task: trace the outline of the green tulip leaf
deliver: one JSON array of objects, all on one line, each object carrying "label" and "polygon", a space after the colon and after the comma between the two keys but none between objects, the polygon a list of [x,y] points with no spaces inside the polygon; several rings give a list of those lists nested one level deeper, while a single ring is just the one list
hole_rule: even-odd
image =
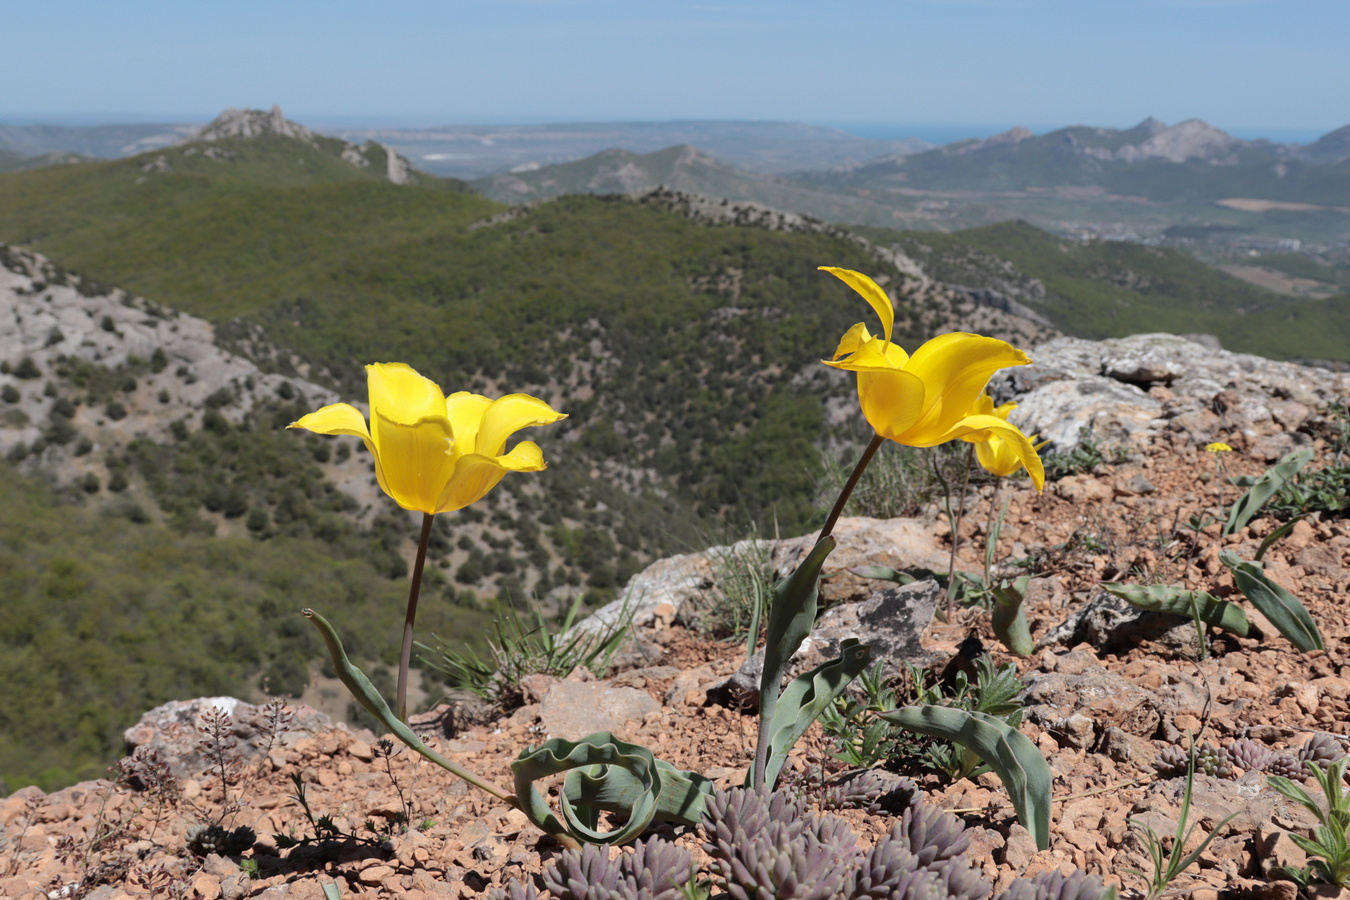
[{"label": "green tulip leaf", "polygon": [[[824,711],[871,662],[871,648],[851,638],[841,641],[840,658],[829,661],[793,679],[783,691],[768,725],[765,783],[772,789],[781,771],[790,750],[810,726]],[[753,771],[747,774],[747,787],[752,784]]]},{"label": "green tulip leaf", "polygon": [[1222,533],[1225,537],[1241,530],[1258,514],[1260,510],[1280,489],[1284,484],[1296,475],[1312,460],[1314,453],[1311,448],[1303,448],[1289,453],[1254,481],[1250,489],[1231,505]]},{"label": "green tulip leaf", "polygon": [[424,744],[411,729],[395,715],[387,703],[363,672],[350,661],[336,632],[328,621],[311,608],[301,611],[319,631],[327,647],[337,676],[365,709],[402,742],[424,757],[467,782],[503,800],[514,801],[510,794],[442,756]]},{"label": "green tulip leaf", "polygon": [[[653,821],[673,821],[692,825],[701,819],[704,799],[711,792],[712,783],[702,776],[677,770],[665,762],[656,760],[647,748],[617,739],[611,733],[599,732],[574,742],[556,738],[524,752],[511,764],[519,806],[536,826],[553,835],[561,831],[577,841],[595,844],[622,844],[640,835]],[[560,799],[561,818],[554,813],[533,783],[539,779],[566,772]],[[600,810],[623,812],[628,819],[622,827],[607,833],[596,829]]]},{"label": "green tulip leaf", "polygon": [[1243,637],[1248,635],[1250,626],[1244,611],[1237,605],[1204,592],[1163,585],[1136,585],[1108,582],[1103,582],[1101,586],[1110,593],[1142,609],[1197,620]]},{"label": "green tulip leaf", "polygon": [[1307,610],[1296,597],[1266,576],[1260,563],[1241,560],[1233,551],[1223,550],[1220,554],[1220,560],[1231,572],[1236,586],[1275,627],[1302,652],[1324,648],[1324,641],[1316,624]]},{"label": "green tulip leaf", "polygon": [[1013,655],[1023,658],[1031,656],[1035,648],[1030,632],[1023,603],[1030,577],[1023,575],[1010,584],[998,584],[991,589],[995,600],[991,615],[991,624],[995,635]]},{"label": "green tulip leaf", "polygon": [[871,565],[856,567],[848,570],[853,574],[863,578],[890,581],[901,585],[905,585],[918,580],[915,576],[907,572],[902,572],[889,567]]},{"label": "green tulip leaf", "polygon": [[816,618],[819,575],[824,562],[837,544],[834,536],[826,536],[817,543],[792,575],[775,584],[767,624],[763,667],[760,685],[760,719],[755,761],[751,771],[753,784],[763,784],[768,748],[770,722],[774,717],[783,676],[791,657],[809,634]]},{"label": "green tulip leaf", "polygon": [[1019,821],[1033,836],[1039,850],[1048,849],[1052,777],[1045,760],[1031,741],[1003,720],[986,714],[932,705],[917,705],[880,713],[879,717],[907,729],[959,744],[978,755],[1001,780],[1011,799]]}]

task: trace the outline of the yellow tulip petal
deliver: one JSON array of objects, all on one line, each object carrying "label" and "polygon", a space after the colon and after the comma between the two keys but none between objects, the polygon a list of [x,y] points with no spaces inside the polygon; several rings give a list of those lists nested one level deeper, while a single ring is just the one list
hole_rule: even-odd
[{"label": "yellow tulip petal", "polygon": [[867,421],[877,433],[883,437],[903,443],[909,443],[904,438],[914,423],[922,413],[924,405],[925,386],[917,377],[903,370],[862,370],[857,375],[860,406]]},{"label": "yellow tulip petal", "polygon": [[873,339],[861,344],[843,359],[821,360],[827,365],[840,369],[857,372],[870,371],[894,371],[904,369],[907,358],[904,350],[894,343],[886,344],[881,341]]},{"label": "yellow tulip petal", "polygon": [[[982,392],[967,415],[992,415],[1006,420],[1011,412],[1019,405],[1014,402],[1003,404],[995,408],[991,396]],[[963,441],[976,444],[987,441],[992,437],[992,433],[985,431],[967,433],[961,437]]]},{"label": "yellow tulip petal", "polygon": [[945,435],[934,444],[958,438],[970,433],[984,431],[1001,440],[1007,445],[1007,451],[1024,465],[1038,490],[1043,489],[1044,479],[1043,465],[1030,439],[1016,426],[993,415],[975,415],[963,418]]},{"label": "yellow tulip petal", "polygon": [[445,399],[440,387],[405,364],[399,363],[377,363],[366,366],[372,419],[378,414],[385,419],[409,426],[430,417],[446,417]]},{"label": "yellow tulip petal", "polygon": [[507,438],[524,427],[549,425],[567,416],[551,408],[545,401],[525,394],[511,394],[495,400],[484,412],[475,447],[476,452],[496,457],[502,454]]},{"label": "yellow tulip petal", "polygon": [[369,442],[370,436],[364,415],[354,407],[346,403],[335,403],[307,415],[287,426],[289,428],[303,428],[319,434],[330,435],[350,435],[359,437]]},{"label": "yellow tulip petal", "polygon": [[457,392],[445,398],[446,411],[455,440],[455,452],[460,455],[475,452],[478,433],[485,413],[493,401],[485,396],[468,392]]},{"label": "yellow tulip petal", "polygon": [[442,413],[411,425],[390,420],[381,414],[375,414],[372,422],[377,438],[377,474],[383,488],[402,508],[430,513],[436,512],[438,501],[455,468],[455,459],[450,453],[451,435],[448,421]]},{"label": "yellow tulip petal", "polygon": [[838,360],[855,352],[863,345],[874,340],[864,323],[857,323],[849,329],[841,339],[832,358],[834,360]]},{"label": "yellow tulip petal", "polygon": [[447,512],[467,507],[487,494],[500,482],[508,470],[491,457],[480,454],[472,453],[457,458],[454,474],[437,500],[436,512]]},{"label": "yellow tulip petal", "polygon": [[1005,477],[1012,475],[1024,465],[1017,455],[1015,446],[997,435],[991,435],[987,440],[976,443],[975,448],[976,457],[982,467],[994,475]]},{"label": "yellow tulip petal", "polygon": [[969,411],[986,386],[993,373],[1005,367],[1027,364],[1031,361],[1026,354],[1003,341],[978,335],[958,332],[939,336],[922,345],[910,358],[904,369],[920,377],[927,389],[926,405],[922,418],[914,426],[916,440],[923,442],[915,445],[932,446],[937,436],[946,432]]},{"label": "yellow tulip petal", "polygon": [[894,318],[894,307],[888,295],[868,276],[858,272],[841,268],[822,266],[819,270],[828,272],[846,283],[864,298],[878,315],[882,323],[884,340],[889,343],[892,337]]}]

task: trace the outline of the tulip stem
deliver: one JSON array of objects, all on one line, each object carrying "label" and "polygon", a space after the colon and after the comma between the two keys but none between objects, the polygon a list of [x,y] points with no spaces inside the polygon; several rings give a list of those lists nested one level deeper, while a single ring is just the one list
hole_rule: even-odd
[{"label": "tulip stem", "polygon": [[957,509],[953,514],[950,488],[947,482],[942,476],[936,455],[933,460],[934,471],[943,487],[945,500],[946,511],[951,531],[951,548],[949,558],[949,572],[945,608],[945,621],[949,623],[953,621],[954,613],[954,600],[957,582],[956,559],[959,543],[959,532],[964,512],[970,472],[974,453],[974,444],[968,444],[963,475]]},{"label": "tulip stem", "polygon": [[434,517],[429,513],[424,513],[420,537],[413,572],[406,612],[398,672],[396,701],[399,719],[406,723],[408,719],[407,712],[407,687],[411,653],[413,642],[413,632],[424,566]]},{"label": "tulip stem", "polygon": [[841,515],[847,502],[865,470],[885,439],[879,434],[875,434],[872,440],[864,451],[848,480],[843,487],[820,533],[817,542],[832,534],[833,529]]}]

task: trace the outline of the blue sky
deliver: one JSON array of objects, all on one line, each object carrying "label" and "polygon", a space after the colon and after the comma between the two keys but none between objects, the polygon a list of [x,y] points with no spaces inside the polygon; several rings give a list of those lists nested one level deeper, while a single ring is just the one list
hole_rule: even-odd
[{"label": "blue sky", "polygon": [[844,125],[879,136],[902,136],[886,129],[974,134],[1020,125],[1039,131],[1070,124],[1129,126],[1151,114],[1169,123],[1197,117],[1244,136],[1313,136],[1350,123],[1350,3],[1345,0],[712,0],[453,0],[371,3],[342,0],[236,0],[226,3],[192,0],[0,0],[6,34],[0,66],[0,121],[205,120],[226,106],[283,107],[289,117],[311,124],[376,121],[393,124],[698,119],[785,120]]}]

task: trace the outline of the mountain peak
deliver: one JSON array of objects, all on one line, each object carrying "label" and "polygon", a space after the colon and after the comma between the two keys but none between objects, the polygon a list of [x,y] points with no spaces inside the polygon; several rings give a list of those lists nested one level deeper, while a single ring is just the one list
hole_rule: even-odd
[{"label": "mountain peak", "polygon": [[268,111],[231,108],[225,110],[214,120],[190,136],[187,141],[193,142],[218,140],[235,137],[251,138],[272,135],[308,140],[314,138],[314,133],[305,127],[285,118],[280,107],[275,105]]},{"label": "mountain peak", "polygon": [[1161,157],[1177,163],[1193,158],[1214,159],[1232,152],[1241,142],[1219,129],[1199,119],[1190,119],[1157,133],[1139,145],[1138,149],[1144,157]]}]

